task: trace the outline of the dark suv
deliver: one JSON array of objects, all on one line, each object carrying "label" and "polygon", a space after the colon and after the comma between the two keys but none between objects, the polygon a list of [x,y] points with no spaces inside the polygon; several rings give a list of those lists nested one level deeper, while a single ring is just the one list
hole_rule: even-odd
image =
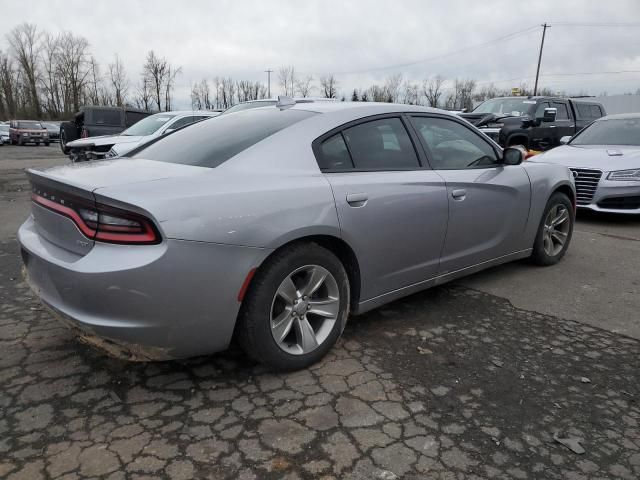
[{"label": "dark suv", "polygon": [[39,121],[11,120],[9,127],[9,142],[13,145],[23,145],[29,143],[33,143],[37,145],[44,143],[47,147],[50,143],[48,132],[44,126]]},{"label": "dark suv", "polygon": [[66,154],[70,153],[65,144],[76,139],[104,135],[113,135],[121,132],[151,114],[152,113],[146,111],[132,108],[108,107],[85,106],[81,108],[79,112],[75,114],[74,120],[60,123],[60,144],[62,151]]}]

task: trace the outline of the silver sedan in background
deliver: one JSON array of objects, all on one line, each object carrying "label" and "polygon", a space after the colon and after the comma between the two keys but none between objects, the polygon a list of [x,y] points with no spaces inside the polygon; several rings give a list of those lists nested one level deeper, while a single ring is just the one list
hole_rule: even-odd
[{"label": "silver sedan in background", "polygon": [[503,150],[463,119],[440,110],[406,105],[334,102],[299,103],[283,98],[277,105],[222,115],[214,121],[202,122],[158,140],[126,158],[28,171],[32,187],[32,213],[18,233],[29,283],[45,303],[84,340],[127,358],[163,359],[206,354],[226,349],[234,335],[250,357],[278,369],[301,369],[317,361],[329,351],[343,331],[349,313],[361,313],[407,295],[504,262],[528,257],[542,266],[557,263],[567,251],[573,230],[575,199],[573,177],[565,166],[522,162],[524,152],[515,148]]},{"label": "silver sedan in background", "polygon": [[532,161],[552,163],[566,166],[570,168],[575,179],[578,207],[596,211],[627,214],[640,214],[640,113],[605,116],[595,121],[572,138],[564,136],[561,141],[564,145],[532,158]]}]

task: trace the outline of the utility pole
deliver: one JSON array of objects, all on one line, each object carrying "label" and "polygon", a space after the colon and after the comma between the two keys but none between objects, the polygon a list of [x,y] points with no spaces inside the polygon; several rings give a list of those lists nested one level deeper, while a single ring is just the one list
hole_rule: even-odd
[{"label": "utility pole", "polygon": [[274,71],[269,69],[264,72],[268,74],[268,98],[271,98],[270,83],[270,77],[272,72]]},{"label": "utility pole", "polygon": [[546,31],[547,28],[551,28],[550,27],[546,22],[541,26],[543,26],[543,30],[540,48],[536,74],[534,89],[533,94],[534,96],[537,95],[537,91],[539,75],[542,55],[543,50]]}]

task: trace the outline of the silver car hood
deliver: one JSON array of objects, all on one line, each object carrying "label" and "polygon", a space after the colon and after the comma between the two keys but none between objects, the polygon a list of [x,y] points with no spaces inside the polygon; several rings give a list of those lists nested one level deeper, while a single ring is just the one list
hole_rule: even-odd
[{"label": "silver car hood", "polygon": [[579,146],[565,145],[553,149],[549,151],[531,158],[527,161],[550,163],[563,165],[568,167],[585,168],[592,168],[607,171],[636,168],[640,168],[640,147],[634,146]]},{"label": "silver car hood", "polygon": [[123,143],[138,143],[146,139],[150,138],[150,136],[139,136],[117,135],[107,135],[101,136],[91,137],[75,140],[67,144],[68,147],[85,147],[93,145],[96,146],[111,145]]}]

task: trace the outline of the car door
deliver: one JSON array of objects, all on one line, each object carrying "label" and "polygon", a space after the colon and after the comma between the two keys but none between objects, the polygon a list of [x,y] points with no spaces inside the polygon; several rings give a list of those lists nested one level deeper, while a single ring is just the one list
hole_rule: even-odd
[{"label": "car door", "polygon": [[538,102],[534,116],[535,123],[531,130],[529,149],[541,151],[550,149],[554,145],[555,131],[554,123],[543,121],[545,107],[550,109],[551,105],[549,101],[544,101],[539,103]]},{"label": "car door", "polygon": [[551,107],[557,109],[556,120],[554,123],[554,146],[560,145],[560,139],[565,136],[573,136],[576,131],[576,125],[573,113],[569,107],[568,103],[565,101],[553,101]]},{"label": "car door", "polygon": [[332,188],[343,238],[353,249],[359,261],[362,301],[432,278],[436,276],[448,218],[446,188],[441,177],[430,169],[422,167],[418,152],[401,116],[385,116],[346,126],[338,131],[333,131],[314,142],[314,150],[320,166]]},{"label": "car door", "polygon": [[440,262],[439,274],[443,275],[498,258],[526,248],[523,244],[523,234],[527,221],[531,197],[529,177],[522,166],[505,166],[500,161],[500,151],[471,127],[456,119],[442,116],[412,116],[411,121],[425,148],[431,166],[446,182],[449,211],[448,227]]}]

